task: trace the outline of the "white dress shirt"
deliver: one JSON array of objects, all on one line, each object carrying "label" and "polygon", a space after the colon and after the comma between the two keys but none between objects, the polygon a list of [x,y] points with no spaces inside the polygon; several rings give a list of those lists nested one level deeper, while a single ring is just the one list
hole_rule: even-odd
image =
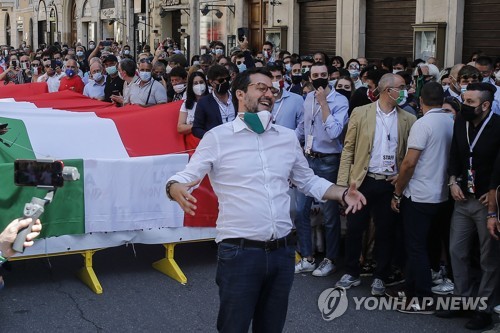
[{"label": "white dress shirt", "polygon": [[208,173],[213,188],[219,200],[219,213],[217,221],[217,242],[230,238],[243,238],[262,241],[284,237],[290,233],[293,225],[290,216],[290,198],[287,193],[289,189],[288,179],[291,179],[298,189],[307,195],[320,201],[332,183],[315,175],[308,165],[294,131],[282,126],[271,124],[269,129],[260,135],[252,132],[238,116],[234,121],[214,128],[205,134],[186,168],[169,179],[184,183],[203,178]]},{"label": "white dress shirt", "polygon": [[[373,146],[368,171],[372,173],[388,175],[395,175],[397,172],[397,162],[396,164],[397,157],[398,135],[398,122],[396,108],[387,114],[384,113],[380,108],[377,101],[376,122]],[[394,166],[392,171],[388,171],[386,167],[384,167],[384,156],[388,155],[392,155],[394,158]]]}]

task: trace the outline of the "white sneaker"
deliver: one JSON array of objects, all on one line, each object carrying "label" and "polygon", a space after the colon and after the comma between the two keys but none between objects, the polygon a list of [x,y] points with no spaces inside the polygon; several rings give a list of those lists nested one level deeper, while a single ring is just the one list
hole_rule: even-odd
[{"label": "white sneaker", "polygon": [[498,313],[499,315],[500,313],[500,305],[498,305],[494,308],[494,312]]},{"label": "white sneaker", "polygon": [[314,271],[316,267],[315,262],[316,261],[310,262],[305,258],[302,258],[295,266],[295,274],[301,273],[310,272]]},{"label": "white sneaker", "polygon": [[312,275],[318,277],[324,277],[334,273],[336,268],[332,261],[326,258],[324,258],[324,259],[319,265],[313,272]]},{"label": "white sneaker", "polygon": [[434,294],[443,295],[452,294],[454,290],[454,283],[450,280],[446,278],[444,278],[441,284],[435,286],[431,288],[431,289]]},{"label": "white sneaker", "polygon": [[437,271],[435,271],[431,269],[432,283],[436,285],[443,283],[443,275],[441,270]]}]

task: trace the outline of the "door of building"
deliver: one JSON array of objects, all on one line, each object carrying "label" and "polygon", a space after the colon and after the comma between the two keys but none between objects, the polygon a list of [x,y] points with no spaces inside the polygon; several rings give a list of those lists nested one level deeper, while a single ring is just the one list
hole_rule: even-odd
[{"label": "door of building", "polygon": [[330,57],[335,55],[336,47],[336,0],[321,0],[317,1],[299,0],[300,8],[300,24],[299,49],[301,55],[311,54],[318,51],[326,52]]},{"label": "door of building", "polygon": [[261,50],[265,37],[264,30],[268,25],[267,19],[269,7],[269,1],[265,0],[248,0],[249,32],[249,48],[257,52]]},{"label": "door of building", "polygon": [[413,29],[412,24],[415,24],[416,6],[416,0],[370,0],[366,2],[366,38],[365,42],[366,48],[365,56],[371,61],[378,61],[386,57],[394,57],[401,56],[406,57],[409,61],[413,59]]}]

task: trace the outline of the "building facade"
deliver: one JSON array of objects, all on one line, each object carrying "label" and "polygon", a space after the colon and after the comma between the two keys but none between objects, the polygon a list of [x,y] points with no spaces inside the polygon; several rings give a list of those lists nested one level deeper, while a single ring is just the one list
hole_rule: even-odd
[{"label": "building facade", "polygon": [[50,44],[56,41],[71,44],[79,42],[86,46],[90,40],[113,40],[139,49],[142,44],[150,44],[154,50],[167,36],[176,41],[187,55],[201,54],[212,40],[221,40],[229,50],[237,44],[237,28],[244,28],[252,48],[256,51],[261,50],[264,40],[271,40],[278,49],[304,54],[322,50],[329,55],[340,55],[346,59],[364,56],[370,59],[379,59],[389,56],[405,56],[409,59],[432,56],[437,56],[440,66],[449,66],[455,63],[468,60],[473,51],[478,49],[491,56],[500,56],[500,26],[495,18],[500,14],[500,0],[321,0],[83,0],[17,0],[0,2],[0,44],[19,45],[23,41],[30,45]]}]

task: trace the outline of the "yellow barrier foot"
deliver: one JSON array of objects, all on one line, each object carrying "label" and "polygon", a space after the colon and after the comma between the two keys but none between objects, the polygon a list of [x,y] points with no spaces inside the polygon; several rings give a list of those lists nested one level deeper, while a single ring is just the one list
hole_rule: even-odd
[{"label": "yellow barrier foot", "polygon": [[92,257],[96,251],[89,250],[82,253],[84,260],[84,267],[80,269],[77,273],[77,275],[81,281],[89,287],[93,291],[97,294],[102,294],[103,292],[102,288],[93,269],[92,264]]},{"label": "yellow barrier foot", "polygon": [[295,263],[297,264],[302,258],[298,252],[295,252]]},{"label": "yellow barrier foot", "polygon": [[166,248],[166,257],[160,260],[155,262],[152,264],[153,268],[154,268],[182,284],[186,284],[188,280],[177,264],[174,259],[174,251],[175,243],[170,243],[162,245]]}]

